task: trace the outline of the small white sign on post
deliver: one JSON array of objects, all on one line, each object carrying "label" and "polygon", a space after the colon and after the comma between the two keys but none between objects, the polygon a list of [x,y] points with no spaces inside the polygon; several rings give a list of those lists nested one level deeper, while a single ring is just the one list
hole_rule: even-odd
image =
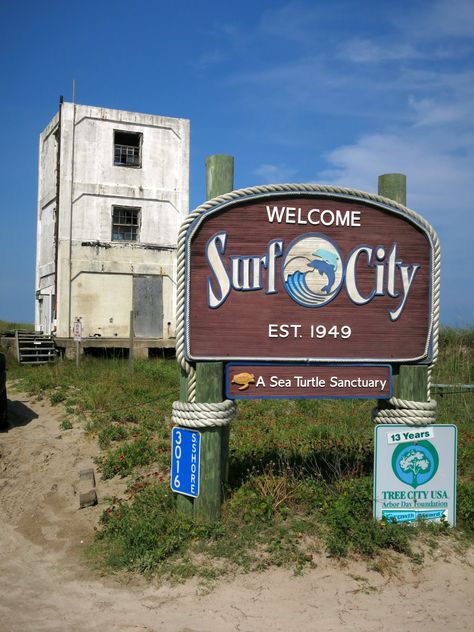
[{"label": "small white sign on post", "polygon": [[82,338],[82,324],[81,320],[77,318],[74,322],[73,327],[73,333],[74,341],[77,342],[81,342]]},{"label": "small white sign on post", "polygon": [[76,351],[76,366],[79,367],[80,363],[80,349],[82,337],[82,323],[80,318],[76,318],[73,325],[73,335],[75,343]]},{"label": "small white sign on post", "polygon": [[436,424],[428,427],[419,427],[396,425],[378,425],[375,430],[374,503],[374,517],[379,520],[399,522],[415,522],[419,519],[435,522],[443,520],[454,526],[456,522],[456,461],[457,429],[455,425]]}]

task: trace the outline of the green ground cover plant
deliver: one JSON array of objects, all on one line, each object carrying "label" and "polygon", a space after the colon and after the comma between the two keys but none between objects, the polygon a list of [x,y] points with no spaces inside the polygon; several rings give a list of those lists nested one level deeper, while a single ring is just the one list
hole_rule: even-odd
[{"label": "green ground cover plant", "polygon": [[[55,365],[29,368],[10,365],[9,377],[37,397],[65,406],[71,423],[82,422],[87,432],[96,436],[101,452],[97,467],[103,478],[126,477],[128,484],[127,497],[108,501],[90,555],[111,568],[159,574],[178,580],[195,574],[209,580],[234,569],[255,570],[274,565],[290,566],[298,572],[314,563],[317,552],[338,558],[356,554],[375,561],[387,551],[396,551],[419,561],[415,540],[428,537],[432,546],[449,536],[471,546],[474,536],[474,432],[472,391],[437,395],[439,423],[455,423],[458,428],[458,526],[454,531],[444,524],[396,525],[372,520],[373,425],[370,413],[374,402],[355,400],[283,400],[239,402],[239,416],[232,426],[230,448],[230,469],[221,522],[212,525],[198,524],[177,513],[175,499],[169,488],[171,402],[179,397],[178,370],[174,360],[156,359],[135,362],[135,371],[130,377],[126,360],[85,357],[78,370],[74,362],[60,361]],[[435,383],[468,384],[473,382],[474,330],[442,330],[439,361],[432,376]]]}]

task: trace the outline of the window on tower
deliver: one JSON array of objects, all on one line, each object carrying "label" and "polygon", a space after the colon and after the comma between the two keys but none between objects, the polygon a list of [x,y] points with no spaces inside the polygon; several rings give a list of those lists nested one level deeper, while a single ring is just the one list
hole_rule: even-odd
[{"label": "window on tower", "polygon": [[138,133],[115,130],[114,133],[114,165],[118,166],[137,167],[141,167],[141,160],[142,134]]},{"label": "window on tower", "polygon": [[141,209],[137,207],[112,206],[112,241],[139,241],[140,217]]}]

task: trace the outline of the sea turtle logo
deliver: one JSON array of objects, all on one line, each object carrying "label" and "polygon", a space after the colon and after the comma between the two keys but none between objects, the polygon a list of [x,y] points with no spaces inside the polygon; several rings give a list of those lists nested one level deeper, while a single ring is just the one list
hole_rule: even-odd
[{"label": "sea turtle logo", "polygon": [[400,481],[415,488],[431,480],[438,470],[439,458],[437,451],[433,445],[428,441],[422,441],[415,443],[399,444],[394,451],[392,458],[392,468],[394,473]]},{"label": "sea turtle logo", "polygon": [[232,377],[231,384],[239,385],[239,389],[240,391],[248,389],[250,384],[255,383],[255,375],[246,372],[242,372],[244,373],[237,374]]},{"label": "sea turtle logo", "polygon": [[344,271],[342,257],[336,245],[326,237],[319,234],[307,234],[294,240],[289,246],[284,258],[282,270],[284,287],[291,298],[296,302],[305,307],[321,307],[335,298],[342,285]]}]

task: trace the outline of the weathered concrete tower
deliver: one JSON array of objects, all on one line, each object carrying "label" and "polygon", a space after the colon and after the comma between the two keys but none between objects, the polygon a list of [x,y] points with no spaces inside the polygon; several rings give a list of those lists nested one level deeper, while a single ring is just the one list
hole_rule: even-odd
[{"label": "weathered concrete tower", "polygon": [[126,346],[130,331],[130,311],[134,312],[134,333],[144,348],[165,345],[175,334],[176,249],[179,226],[189,211],[189,121],[185,120],[60,102],[59,111],[40,135],[36,281],[36,329],[56,335],[58,345],[67,347],[75,319],[81,319],[85,346]]}]

